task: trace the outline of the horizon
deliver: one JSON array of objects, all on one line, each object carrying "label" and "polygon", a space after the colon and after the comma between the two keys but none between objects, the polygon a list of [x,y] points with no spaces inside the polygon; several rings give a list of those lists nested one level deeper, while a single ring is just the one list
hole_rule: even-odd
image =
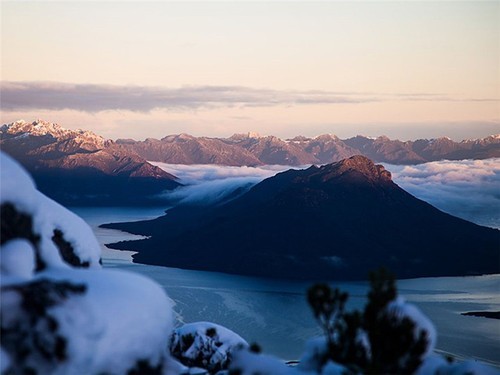
[{"label": "horizon", "polygon": [[237,133],[257,132],[287,139],[299,135],[310,137],[322,134],[334,134],[343,139],[360,134],[406,140],[447,136],[456,141],[482,138],[500,131],[500,2],[279,2],[136,2],[0,2],[2,20],[1,122],[8,123],[24,118],[42,118],[70,129],[86,129],[110,139],[125,138],[141,139],[184,133],[196,136],[225,137]]}]

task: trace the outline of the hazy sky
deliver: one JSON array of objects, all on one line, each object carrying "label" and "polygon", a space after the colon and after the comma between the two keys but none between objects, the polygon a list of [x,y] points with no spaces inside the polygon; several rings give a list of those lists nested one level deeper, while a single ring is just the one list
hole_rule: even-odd
[{"label": "hazy sky", "polygon": [[343,137],[359,134],[388,136],[408,139],[445,135],[458,139],[500,133],[500,1],[394,2],[285,2],[137,2],[3,2],[1,6],[1,121],[45,119],[69,128],[86,128],[110,138],[127,137],[141,139],[182,132],[210,136],[228,136],[236,132],[255,131],[284,137],[333,133]]}]

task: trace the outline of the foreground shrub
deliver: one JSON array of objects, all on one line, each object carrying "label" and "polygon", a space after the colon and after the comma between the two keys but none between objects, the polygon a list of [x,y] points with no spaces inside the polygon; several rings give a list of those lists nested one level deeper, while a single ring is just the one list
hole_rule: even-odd
[{"label": "foreground shrub", "polygon": [[171,354],[183,364],[189,367],[196,367],[205,369],[210,373],[217,373],[218,371],[227,369],[231,362],[234,351],[248,346],[247,342],[238,335],[230,330],[217,324],[206,322],[198,322],[184,325],[174,330],[171,338],[170,347]]}]

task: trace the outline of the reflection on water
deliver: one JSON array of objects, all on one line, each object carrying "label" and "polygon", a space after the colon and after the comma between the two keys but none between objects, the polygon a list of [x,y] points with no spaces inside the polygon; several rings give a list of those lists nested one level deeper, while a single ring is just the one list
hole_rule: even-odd
[{"label": "reflection on water", "polygon": [[[308,283],[271,280],[218,273],[134,264],[130,263],[130,251],[125,257],[121,251],[107,250],[103,253],[105,267],[122,269],[143,274],[160,283],[175,303],[178,322],[210,321],[223,325],[235,331],[248,341],[259,343],[265,352],[287,359],[297,359],[302,351],[306,340],[320,333],[305,299]],[[409,301],[416,304],[434,323],[438,332],[437,349],[464,358],[472,358],[500,366],[500,324],[498,320],[476,317],[461,316],[465,311],[500,310],[500,275],[475,277],[451,277],[402,280],[398,281],[399,293]],[[79,208],[73,210],[87,221],[95,231],[101,244],[137,237],[122,232],[96,228],[101,223],[117,221],[128,221],[154,217],[162,214],[164,209],[116,208]],[[334,284],[350,294],[348,308],[363,308],[368,283],[347,282]]]},{"label": "reflection on water", "polygon": [[138,240],[146,237],[131,234],[117,230],[99,228],[99,225],[107,223],[124,222],[130,222],[157,218],[165,213],[166,208],[152,207],[141,208],[131,207],[69,207],[70,210],[80,216],[90,225],[98,240],[102,250],[102,258],[104,263],[113,260],[120,260],[132,261],[132,255],[136,252],[128,251],[119,251],[108,249],[105,244],[126,240]]}]

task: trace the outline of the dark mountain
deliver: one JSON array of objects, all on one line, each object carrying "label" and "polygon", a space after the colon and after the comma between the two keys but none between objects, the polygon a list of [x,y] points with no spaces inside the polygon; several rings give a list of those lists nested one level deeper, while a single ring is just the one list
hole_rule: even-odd
[{"label": "dark mountain", "polygon": [[32,123],[19,121],[0,127],[0,145],[2,150],[21,162],[32,174],[40,190],[52,198],[66,205],[91,204],[141,204],[154,203],[150,196],[180,186],[175,177],[152,165],[135,153],[122,149],[113,142],[88,131],[75,131],[66,129],[52,123],[39,120]]},{"label": "dark mountain", "polygon": [[148,160],[177,164],[217,164],[221,165],[252,166],[263,164],[295,165],[326,164],[338,161],[351,156],[360,154],[378,162],[385,162],[395,164],[415,164],[444,159],[456,160],[463,159],[483,159],[500,156],[500,136],[492,136],[479,140],[455,142],[447,138],[411,141],[392,140],[387,137],[370,138],[362,136],[342,140],[335,136],[327,134],[312,138],[300,136],[286,140],[271,136],[262,137],[255,133],[236,134],[226,139],[198,137],[185,134],[168,136],[160,140],[148,138],[144,141],[117,140],[116,144],[124,150],[133,152]]},{"label": "dark mountain", "polygon": [[400,278],[432,276],[470,275],[499,272],[500,232],[471,223],[444,213],[404,191],[392,181],[390,172],[362,156],[355,156],[333,164],[301,170],[289,170],[262,181],[245,194],[225,204],[210,208],[179,206],[169,211],[167,215],[155,220],[136,223],[110,224],[105,227],[153,236],[146,240],[117,243],[111,247],[140,251],[134,257],[136,262],[183,268],[216,271],[257,276],[299,279],[364,279],[370,270],[383,266],[395,271]]}]

